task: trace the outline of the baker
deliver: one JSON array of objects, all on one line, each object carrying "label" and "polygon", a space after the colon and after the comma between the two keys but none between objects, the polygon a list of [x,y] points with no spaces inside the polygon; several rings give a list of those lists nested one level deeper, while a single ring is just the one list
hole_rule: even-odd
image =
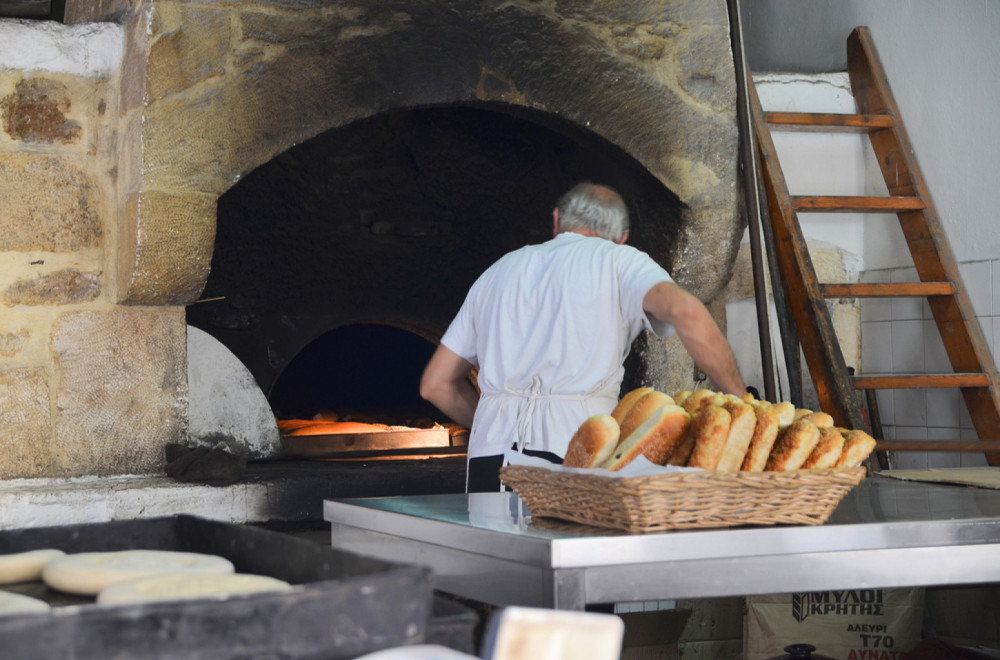
[{"label": "baker", "polygon": [[[633,341],[644,328],[665,339],[675,332],[694,361],[720,391],[740,395],[746,391],[730,345],[701,300],[673,282],[669,274],[648,255],[624,243],[628,237],[628,211],[623,199],[611,188],[584,181],[562,196],[553,212],[554,238],[541,244],[526,246],[504,255],[478,278],[425,368],[420,383],[420,395],[458,423],[470,428],[467,490],[472,493],[502,490],[498,473],[508,448],[560,462],[576,429],[591,415],[611,412],[618,401],[627,356]],[[477,380],[481,397],[467,377],[474,367],[479,367]]]}]

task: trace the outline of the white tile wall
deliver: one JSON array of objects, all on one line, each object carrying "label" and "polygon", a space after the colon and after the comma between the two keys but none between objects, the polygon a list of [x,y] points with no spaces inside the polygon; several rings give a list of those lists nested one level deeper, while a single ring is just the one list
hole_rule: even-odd
[{"label": "white tile wall", "polygon": [[993,303],[991,261],[978,261],[959,264],[959,269],[962,280],[977,316],[981,318],[990,317],[994,314]]},{"label": "white tile wall", "polygon": [[992,315],[1000,315],[1000,260],[990,261],[991,265],[992,276],[991,280],[992,284]]},{"label": "white tile wall", "polygon": [[890,349],[893,373],[925,373],[924,335],[924,324],[921,319],[893,321],[891,325],[892,339]]},{"label": "white tile wall", "polygon": [[[892,320],[911,320],[924,318],[923,302],[922,298],[891,298],[890,303]],[[902,268],[890,270],[890,283],[906,283],[919,281],[915,268]]]},{"label": "white tile wall", "polygon": [[[918,299],[863,300],[861,306],[862,346],[862,373],[949,373],[951,368],[938,331],[924,299]],[[960,391],[952,389],[881,391],[877,393],[880,419],[887,439],[909,440],[978,439]],[[960,273],[994,359],[1000,342],[1000,259],[960,263]],[[936,452],[898,452],[893,457],[893,468],[949,467],[980,467],[986,465],[985,457],[978,453]],[[913,282],[918,280],[914,268],[897,268],[863,272],[860,277],[861,282]]]},{"label": "white tile wall", "polygon": [[[891,321],[891,301],[885,299],[863,298],[860,304],[860,317],[862,323],[870,322]],[[876,270],[874,271],[863,271],[858,280],[863,283],[880,284],[890,282],[890,270]],[[998,276],[1000,276],[1000,268],[998,268]]]}]

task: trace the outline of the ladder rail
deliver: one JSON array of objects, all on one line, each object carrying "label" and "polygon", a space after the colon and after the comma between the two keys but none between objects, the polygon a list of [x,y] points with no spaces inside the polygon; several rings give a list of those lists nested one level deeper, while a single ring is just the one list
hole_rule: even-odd
[{"label": "ladder rail", "polygon": [[[868,28],[859,26],[848,38],[848,72],[858,110],[863,113],[887,114],[895,119],[893,127],[870,132],[869,137],[889,193],[895,196],[917,196],[924,200],[925,209],[898,214],[899,221],[920,280],[961,282],[959,269],[940,221],[930,192],[917,163],[914,151]],[[982,440],[1000,439],[1000,385],[995,362],[964,287],[959,287],[953,296],[928,298],[928,304],[939,329],[952,368],[957,372],[983,371],[990,381],[987,387],[961,390],[978,436]],[[1000,464],[1000,453],[987,453],[990,464]]]}]

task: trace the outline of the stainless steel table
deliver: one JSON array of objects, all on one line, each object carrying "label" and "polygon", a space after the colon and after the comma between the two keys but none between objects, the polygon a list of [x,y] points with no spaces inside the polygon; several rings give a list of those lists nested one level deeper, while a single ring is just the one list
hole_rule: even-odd
[{"label": "stainless steel table", "polygon": [[324,501],[324,518],[331,523],[332,546],[355,553],[427,566],[435,573],[435,589],[493,604],[582,609],[586,604],[869,588],[1000,583],[1000,490],[909,482],[874,475],[852,490],[824,525],[726,528],[633,535],[541,518],[534,521],[515,494],[507,493],[435,495]]}]

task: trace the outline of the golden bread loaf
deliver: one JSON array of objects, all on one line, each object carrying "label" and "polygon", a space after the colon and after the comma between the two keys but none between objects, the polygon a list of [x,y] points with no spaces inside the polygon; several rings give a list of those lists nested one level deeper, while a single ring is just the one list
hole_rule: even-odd
[{"label": "golden bread loaf", "polygon": [[844,437],[839,430],[832,427],[820,428],[820,439],[813,451],[802,465],[802,469],[834,467],[842,454],[845,443]]},{"label": "golden bread loaf", "polygon": [[734,397],[721,406],[730,414],[731,420],[729,432],[720,457],[715,469],[720,472],[735,472],[739,471],[753,436],[756,424],[756,415],[754,407]]},{"label": "golden bread loaf", "polygon": [[795,419],[796,408],[789,402],[778,402],[771,405],[779,415],[779,427],[783,428],[789,426]]},{"label": "golden bread loaf", "polygon": [[763,471],[779,431],[780,423],[780,417],[778,409],[774,406],[766,405],[756,405],[755,410],[755,425],[752,437],[740,469],[744,471],[756,472]]},{"label": "golden bread loaf", "polygon": [[690,424],[689,429],[680,440],[668,459],[665,464],[667,465],[686,466],[694,447],[695,439],[693,435],[690,431]]},{"label": "golden bread loaf", "polygon": [[662,465],[667,460],[677,444],[684,437],[691,419],[684,409],[673,404],[667,404],[657,408],[636,428],[619,442],[612,454],[600,467],[615,471],[619,470],[641,454],[653,463]]},{"label": "golden bread loaf", "polygon": [[642,387],[631,390],[623,396],[616,406],[611,415],[620,426],[629,411],[638,400],[638,399],[655,390],[651,387]]},{"label": "golden bread loaf", "polygon": [[782,471],[799,469],[819,442],[820,431],[812,422],[798,420],[780,432],[764,469],[766,471]]},{"label": "golden bread loaf", "polygon": [[655,410],[666,405],[674,405],[673,399],[665,393],[656,390],[652,390],[638,397],[634,404],[630,407],[620,424],[621,430],[621,440],[625,439],[647,419]]},{"label": "golden bread loaf", "polygon": [[827,413],[819,411],[810,411],[796,419],[803,420],[811,422],[821,429],[834,427],[834,421],[832,416]]},{"label": "golden bread loaf", "polygon": [[865,432],[861,430],[849,430],[844,436],[844,445],[843,452],[835,467],[858,467],[865,460],[874,449],[876,444],[875,439]]},{"label": "golden bread loaf", "polygon": [[731,423],[731,416],[729,412],[721,407],[710,406],[699,410],[693,417],[691,421],[691,433],[694,438],[694,445],[687,465],[691,467],[698,467],[709,470],[715,470],[728,437]]},{"label": "golden bread loaf", "polygon": [[779,471],[859,466],[875,448],[876,441],[864,431],[836,427],[830,414],[797,407],[788,402],[771,403],[748,394],[737,396],[705,389],[678,392],[672,397],[651,387],[640,387],[625,393],[610,415],[595,415],[583,422],[569,443],[563,464],[569,467],[620,469],[640,455],[657,464],[693,467],[723,472],[748,471]]},{"label": "golden bread loaf", "polygon": [[596,467],[602,463],[612,454],[620,439],[620,431],[618,423],[611,415],[602,414],[590,417],[582,423],[570,441],[563,463],[567,467],[590,468]]},{"label": "golden bread loaf", "polygon": [[700,408],[704,400],[714,398],[717,393],[708,389],[703,388],[691,392],[684,400],[682,407],[690,414],[695,414]]}]

